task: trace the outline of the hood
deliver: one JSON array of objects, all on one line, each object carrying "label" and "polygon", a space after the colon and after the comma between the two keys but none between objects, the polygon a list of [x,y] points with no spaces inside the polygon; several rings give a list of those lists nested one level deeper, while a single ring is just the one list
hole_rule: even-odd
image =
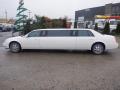
[{"label": "hood", "polygon": [[17,37],[11,37],[7,39],[12,39],[21,38],[23,36],[15,36]]},{"label": "hood", "polygon": [[18,37],[11,37],[6,39],[7,41],[16,40],[17,40],[23,37],[19,36],[16,36]]}]

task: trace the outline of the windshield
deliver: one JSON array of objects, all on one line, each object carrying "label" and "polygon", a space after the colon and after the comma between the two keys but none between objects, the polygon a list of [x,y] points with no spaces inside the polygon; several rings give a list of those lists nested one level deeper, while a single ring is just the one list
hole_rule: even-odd
[{"label": "windshield", "polygon": [[117,25],[117,21],[110,21],[110,25]]}]

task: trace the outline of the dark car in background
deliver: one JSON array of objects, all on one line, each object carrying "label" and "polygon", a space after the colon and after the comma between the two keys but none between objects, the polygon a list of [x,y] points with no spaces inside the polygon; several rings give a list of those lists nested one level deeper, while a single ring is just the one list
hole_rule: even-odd
[{"label": "dark car in background", "polygon": [[0,25],[0,31],[1,33],[3,29]]},{"label": "dark car in background", "polygon": [[13,30],[13,26],[10,26],[0,25],[0,32],[8,32]]}]

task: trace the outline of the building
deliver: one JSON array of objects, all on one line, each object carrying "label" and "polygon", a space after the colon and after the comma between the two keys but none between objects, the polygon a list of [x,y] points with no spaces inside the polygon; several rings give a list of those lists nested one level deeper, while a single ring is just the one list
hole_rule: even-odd
[{"label": "building", "polygon": [[15,20],[13,19],[8,19],[0,18],[0,24],[14,24],[15,22]]},{"label": "building", "polygon": [[8,19],[0,18],[0,31],[11,31],[13,28],[15,21],[14,19]]},{"label": "building", "polygon": [[115,4],[109,3],[111,4],[107,4],[104,6],[97,7],[85,9],[81,10],[75,11],[75,21],[77,22],[76,26],[77,24],[76,28],[77,26],[82,27],[82,24],[84,27],[83,23],[86,22],[87,23],[88,22],[92,24],[93,22],[94,24],[95,16],[98,15],[103,15],[116,16],[120,16],[120,3],[113,3]]}]

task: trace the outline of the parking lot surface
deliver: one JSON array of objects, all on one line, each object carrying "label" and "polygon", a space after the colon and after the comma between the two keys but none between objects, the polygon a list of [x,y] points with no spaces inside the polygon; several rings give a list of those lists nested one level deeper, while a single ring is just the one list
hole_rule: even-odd
[{"label": "parking lot surface", "polygon": [[8,33],[3,34],[2,32],[0,39],[0,86],[0,90],[120,90],[120,48],[107,52],[102,55],[93,55],[92,53],[84,51],[76,51],[72,52],[66,51],[58,51],[32,50],[27,50],[20,53],[12,53],[7,50],[3,48],[1,43],[3,42],[5,38],[10,37],[10,33]]}]

